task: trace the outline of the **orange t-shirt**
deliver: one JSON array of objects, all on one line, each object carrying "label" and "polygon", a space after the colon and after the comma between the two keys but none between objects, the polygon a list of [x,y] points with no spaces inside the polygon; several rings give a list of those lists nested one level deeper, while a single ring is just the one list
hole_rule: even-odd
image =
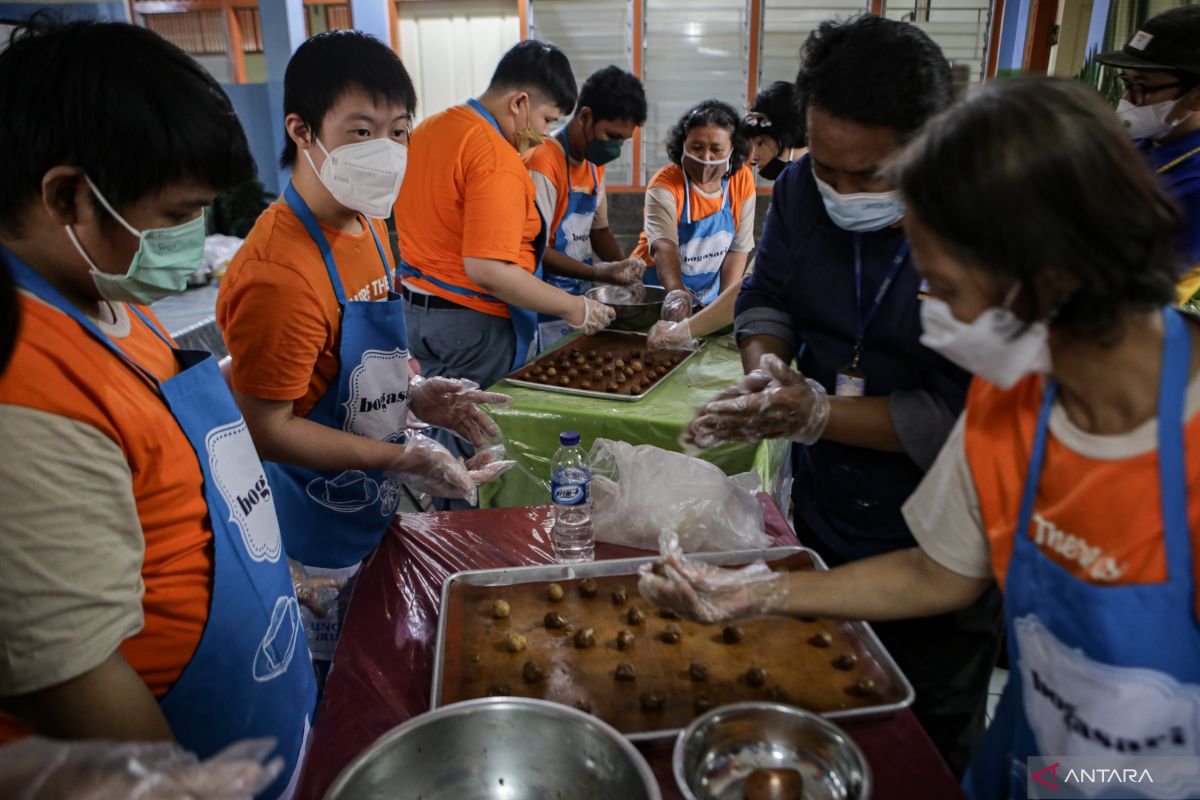
[{"label": "orange t-shirt", "polygon": [[[754,197],[756,191],[753,171],[744,164],[729,180],[729,201],[735,228],[739,226],[743,209],[747,199]],[[683,219],[685,184],[683,169],[671,162],[656,173],[646,191],[656,188],[667,190],[675,199],[677,225]],[[693,184],[690,199],[691,216],[694,221],[706,218],[718,212],[722,204],[722,196],[707,197],[696,191]],[[631,258],[640,258],[649,266],[653,266],[647,234],[643,229]]]},{"label": "orange t-shirt", "polygon": [[[58,310],[22,293],[21,298],[22,330],[12,361],[0,385],[0,402],[58,415],[95,428],[118,445],[128,458],[137,512],[146,542],[142,573],[144,628],[119,646],[120,652],[158,699],[167,693],[193,655],[207,622],[214,575],[213,541],[200,465],[192,447],[165,403],[150,385],[119,358]],[[132,314],[130,335],[118,342],[123,351],[163,382],[179,372],[171,349]],[[16,720],[0,715],[0,742],[29,733]]]},{"label": "orange t-shirt", "polygon": [[548,230],[547,248],[554,247],[555,235],[564,217],[568,206],[569,194],[573,192],[591,195],[604,185],[605,166],[594,166],[586,161],[571,165],[568,178],[568,165],[560,140],[556,137],[548,137],[543,143],[524,154],[523,159],[528,170],[546,176],[557,190],[557,200],[552,219],[547,220]]},{"label": "orange t-shirt", "polygon": [[[482,294],[487,293],[466,275],[463,258],[480,258],[512,263],[532,274],[538,265],[534,245],[541,226],[532,181],[520,156],[489,122],[468,106],[455,106],[428,119],[415,130],[410,140],[408,167],[394,211],[402,259],[440,282]],[[424,279],[407,277],[403,281],[460,305],[497,316],[510,317],[506,305],[498,301],[460,294]]]},{"label": "orange t-shirt", "polygon": [[[1149,584],[1167,579],[1157,447],[1123,458],[1088,458],[1055,437],[1052,424],[1028,536],[1037,542],[1042,553],[1076,577],[1098,585]],[[992,557],[993,574],[1003,588],[1012,552],[1022,493],[1042,397],[1043,380],[1033,375],[1006,392],[977,378],[970,387],[965,415],[965,451]],[[1193,562],[1196,579],[1200,583],[1200,456],[1200,414],[1191,414],[1184,427],[1187,498]],[[1195,611],[1200,618],[1200,593]]]},{"label": "orange t-shirt", "polygon": [[[330,387],[340,368],[338,352],[340,320],[338,303],[321,254],[298,217],[285,202],[277,201],[264,211],[231,262],[219,290],[216,315],[232,360],[232,384],[237,391],[263,400],[294,400],[294,414],[306,416]],[[387,297],[389,287],[380,253],[363,216],[364,228],[356,235],[321,226],[328,240],[348,301],[373,301]],[[385,222],[372,220],[390,268],[392,261]]]}]

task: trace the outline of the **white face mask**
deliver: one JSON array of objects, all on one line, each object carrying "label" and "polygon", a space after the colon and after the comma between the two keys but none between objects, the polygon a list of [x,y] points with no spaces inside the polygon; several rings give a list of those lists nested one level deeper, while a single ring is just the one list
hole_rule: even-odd
[{"label": "white face mask", "polygon": [[922,335],[919,342],[964,369],[1007,391],[1029,373],[1050,373],[1051,359],[1048,344],[1048,328],[1044,322],[1025,323],[1016,317],[1008,307],[1015,296],[1015,286],[1002,307],[989,308],[972,323],[964,323],[955,318],[946,302],[931,297],[924,300],[921,306]]},{"label": "white face mask", "polygon": [[407,147],[389,138],[379,138],[340,146],[330,153],[318,139],[317,144],[327,157],[318,171],[308,150],[303,151],[323,184],[338,202],[344,206],[372,218],[385,219],[390,216],[405,174],[408,154]]},{"label": "white face mask", "polygon": [[731,157],[730,155],[723,159],[710,161],[699,158],[689,153],[684,153],[684,158],[688,159],[702,166],[702,177],[701,183],[708,183],[722,176],[727,172]]},{"label": "white face mask", "polygon": [[1165,136],[1190,115],[1185,115],[1177,120],[1170,122],[1166,120],[1179,100],[1170,100],[1146,106],[1136,106],[1123,98],[1118,104],[1116,113],[1131,138],[1157,140]]},{"label": "white face mask", "polygon": [[831,186],[819,178],[814,171],[813,175],[827,213],[835,224],[844,230],[855,232],[868,232],[880,230],[900,220],[904,214],[904,206],[899,190],[877,193],[840,194]]}]

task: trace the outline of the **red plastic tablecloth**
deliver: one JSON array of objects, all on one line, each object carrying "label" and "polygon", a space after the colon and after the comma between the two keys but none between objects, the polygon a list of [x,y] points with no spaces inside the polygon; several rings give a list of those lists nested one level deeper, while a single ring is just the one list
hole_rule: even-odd
[{"label": "red plastic tablecloth", "polygon": [[[388,730],[429,708],[434,649],[442,583],[449,575],[462,570],[552,563],[548,506],[404,515],[390,530],[360,574],[311,738],[311,749],[297,796],[301,800],[319,799],[346,764]],[[962,792],[910,711],[905,711],[882,720],[841,723],[863,749],[874,772],[877,800],[961,798]],[[665,799],[679,798],[671,773],[671,741],[640,746],[658,776]],[[759,495],[766,512],[767,527],[779,546],[799,544],[790,528],[765,495]],[[598,560],[647,555],[644,551],[598,543]]]}]

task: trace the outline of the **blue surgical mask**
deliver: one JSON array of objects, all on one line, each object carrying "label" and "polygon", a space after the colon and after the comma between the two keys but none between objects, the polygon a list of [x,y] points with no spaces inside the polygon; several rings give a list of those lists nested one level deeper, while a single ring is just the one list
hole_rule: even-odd
[{"label": "blue surgical mask", "polygon": [[206,216],[204,212],[194,219],[177,226],[139,231],[120,216],[104,197],[89,177],[85,176],[89,186],[102,206],[128,231],[139,238],[140,246],[125,274],[111,274],[100,270],[85,251],[71,225],[66,226],[67,234],[78,251],[91,268],[91,276],[101,296],[111,302],[138,303],[148,305],[162,298],[180,293],[186,289],[188,280],[202,264],[206,234]]},{"label": "blue surgical mask", "polygon": [[814,172],[813,176],[815,180],[827,213],[838,227],[851,232],[868,232],[880,230],[902,219],[904,212],[903,199],[898,191],[875,193],[840,194],[831,186],[819,178]]}]

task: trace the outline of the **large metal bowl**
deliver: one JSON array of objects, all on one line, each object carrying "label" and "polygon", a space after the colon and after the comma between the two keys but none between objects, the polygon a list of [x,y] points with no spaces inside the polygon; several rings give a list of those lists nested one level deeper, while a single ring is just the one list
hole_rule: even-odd
[{"label": "large metal bowl", "polygon": [[[867,800],[871,791],[870,769],[860,748],[840,728],[816,714],[791,706],[770,703],[750,702],[719,707],[699,717],[678,736],[673,755],[674,776],[681,792],[687,800],[744,800],[748,781],[771,777],[794,779],[793,769],[803,781],[803,800]],[[789,794],[781,792],[770,797],[788,798]],[[770,770],[760,773],[751,779],[756,770]]]},{"label": "large metal bowl", "polygon": [[586,296],[614,309],[616,316],[610,327],[621,330],[642,331],[647,330],[660,319],[662,306],[667,293],[664,287],[651,285],[628,287],[612,285],[594,286],[586,292]]},{"label": "large metal bowl", "polygon": [[460,702],[420,715],[386,733],[345,768],[325,795],[325,800],[539,800],[557,798],[573,800],[662,800],[650,767],[633,745],[609,725],[590,715],[564,705],[536,699],[499,697]]}]

